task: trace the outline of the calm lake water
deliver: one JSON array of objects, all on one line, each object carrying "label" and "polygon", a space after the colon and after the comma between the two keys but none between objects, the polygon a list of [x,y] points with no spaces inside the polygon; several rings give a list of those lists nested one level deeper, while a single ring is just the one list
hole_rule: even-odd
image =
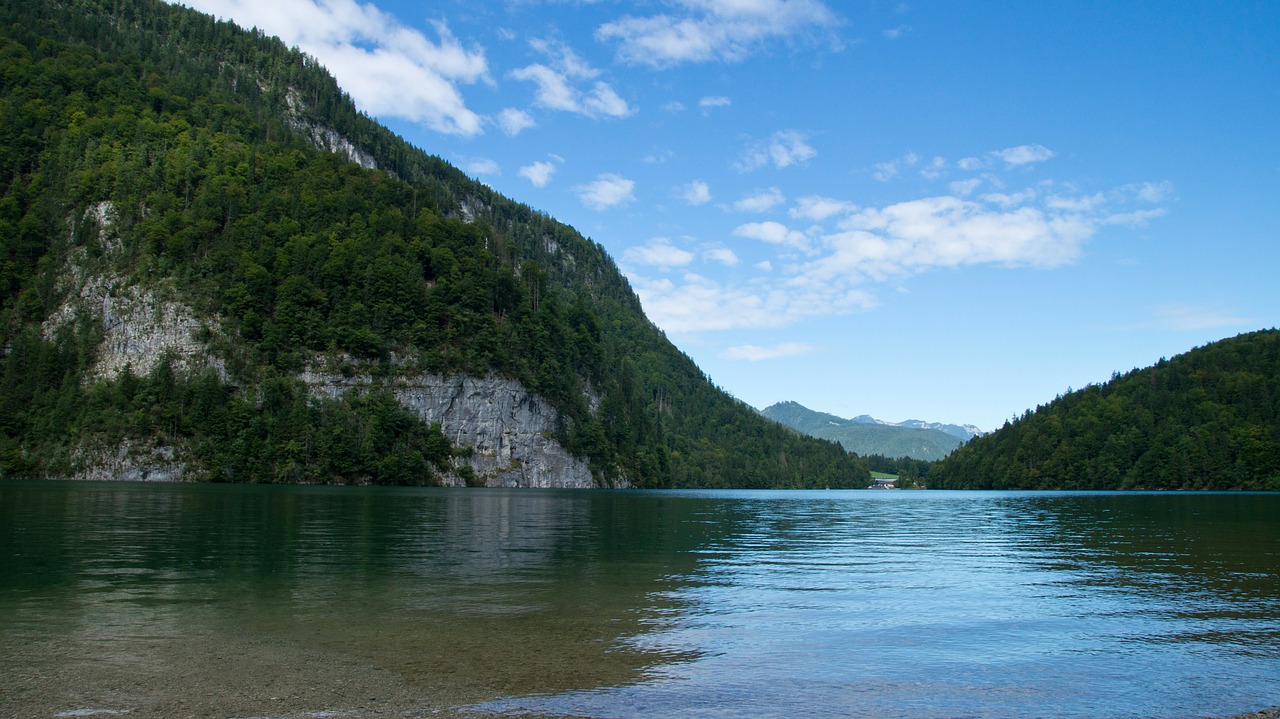
[{"label": "calm lake water", "polygon": [[313,716],[435,715],[452,710],[587,717],[1221,717],[1280,705],[1280,495],[902,492],[600,492],[533,490],[410,490],[301,487],[0,482],[0,717],[31,716]]}]

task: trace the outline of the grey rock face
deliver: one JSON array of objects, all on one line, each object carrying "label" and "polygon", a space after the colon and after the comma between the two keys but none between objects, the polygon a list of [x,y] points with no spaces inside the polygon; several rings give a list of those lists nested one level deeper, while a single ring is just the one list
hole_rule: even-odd
[{"label": "grey rock face", "polygon": [[[556,426],[557,411],[544,400],[530,393],[518,382],[506,378],[416,374],[387,380],[383,383],[402,405],[430,424],[439,423],[446,437],[456,446],[471,448],[472,454],[457,461],[468,466],[488,487],[589,488],[597,486],[587,462],[572,455],[552,437]],[[373,385],[367,376],[348,377],[309,370],[301,376],[316,396],[336,398],[351,390],[361,391]]]},{"label": "grey rock face", "polygon": [[196,370],[211,366],[225,379],[224,363],[211,353],[199,335],[216,331],[219,322],[214,316],[198,320],[195,310],[174,298],[175,292],[164,292],[163,288],[139,286],[117,272],[110,263],[123,246],[114,228],[114,208],[110,202],[102,202],[88,208],[84,217],[96,226],[95,236],[84,238],[84,242],[97,242],[103,257],[94,268],[83,246],[70,253],[59,280],[60,287],[66,294],[65,300],[42,325],[45,336],[51,340],[60,328],[75,325],[83,316],[101,324],[103,339],[89,379],[114,379],[128,366],[135,375],[146,375],[164,357],[171,359],[177,371]]},{"label": "grey rock face", "polygon": [[84,481],[88,480],[107,481],[151,481],[168,482],[188,479],[186,464],[179,458],[174,448],[167,446],[149,446],[139,447],[126,440],[118,446],[84,449],[78,452],[75,459],[80,468],[69,479]]}]

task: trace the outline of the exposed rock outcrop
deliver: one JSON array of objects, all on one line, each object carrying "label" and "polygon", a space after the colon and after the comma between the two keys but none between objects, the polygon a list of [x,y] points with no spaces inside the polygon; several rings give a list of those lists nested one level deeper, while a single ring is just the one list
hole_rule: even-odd
[{"label": "exposed rock outcrop", "polygon": [[85,246],[70,253],[60,281],[67,297],[43,324],[44,334],[51,339],[62,326],[73,326],[84,316],[101,323],[102,340],[88,379],[116,378],[127,365],[136,376],[148,374],[162,358],[169,358],[177,371],[213,368],[225,379],[225,368],[221,359],[213,355],[201,337],[212,333],[217,319],[201,321],[191,307],[174,299],[164,297],[161,288],[135,285],[111,268],[112,260],[121,250],[122,243],[114,229],[112,204],[107,201],[91,206],[86,212],[83,233],[87,235],[96,228],[96,236],[82,238],[84,243],[97,242],[102,257],[92,269]]},{"label": "exposed rock outcrop", "polygon": [[166,482],[187,480],[193,478],[188,475],[188,465],[178,457],[179,453],[174,447],[164,445],[148,446],[136,446],[128,440],[113,447],[83,448],[74,454],[73,460],[79,468],[69,478],[75,480],[122,481],[155,481]]},{"label": "exposed rock outcrop", "polygon": [[[470,455],[458,459],[489,487],[589,488],[596,486],[588,462],[572,455],[553,438],[558,414],[550,404],[529,392],[515,380],[497,377],[447,376],[423,373],[379,380],[379,385],[389,389],[400,403],[428,423],[438,423],[446,437],[457,447],[470,448]],[[367,375],[344,376],[310,369],[301,376],[316,396],[336,398],[349,391],[364,391],[374,385]]]},{"label": "exposed rock outcrop", "polygon": [[291,128],[307,137],[313,145],[320,149],[335,153],[347,160],[367,169],[377,169],[376,159],[332,128],[309,121],[304,118],[306,106],[297,90],[291,88],[285,96],[288,112],[286,119]]}]

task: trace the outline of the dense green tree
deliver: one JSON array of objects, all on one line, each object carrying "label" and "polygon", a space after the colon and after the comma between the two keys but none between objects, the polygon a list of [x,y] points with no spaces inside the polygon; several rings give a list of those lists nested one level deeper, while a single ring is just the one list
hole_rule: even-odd
[{"label": "dense green tree", "polygon": [[1068,393],[1013,420],[994,433],[973,440],[949,456],[930,473],[930,486],[947,488],[1044,489],[1231,489],[1280,490],[1280,333],[1274,329],[1245,334],[1201,347],[1150,367],[1111,377],[1111,381]]}]

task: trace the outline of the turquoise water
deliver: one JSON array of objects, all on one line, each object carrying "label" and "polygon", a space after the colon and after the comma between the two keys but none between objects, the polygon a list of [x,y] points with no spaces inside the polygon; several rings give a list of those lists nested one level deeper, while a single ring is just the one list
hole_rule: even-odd
[{"label": "turquoise water", "polygon": [[445,490],[0,482],[0,678],[0,717],[126,710],[137,716],[306,716],[424,714],[447,709],[601,717],[1206,717],[1280,706],[1280,495],[901,492],[587,492],[532,490]]}]

